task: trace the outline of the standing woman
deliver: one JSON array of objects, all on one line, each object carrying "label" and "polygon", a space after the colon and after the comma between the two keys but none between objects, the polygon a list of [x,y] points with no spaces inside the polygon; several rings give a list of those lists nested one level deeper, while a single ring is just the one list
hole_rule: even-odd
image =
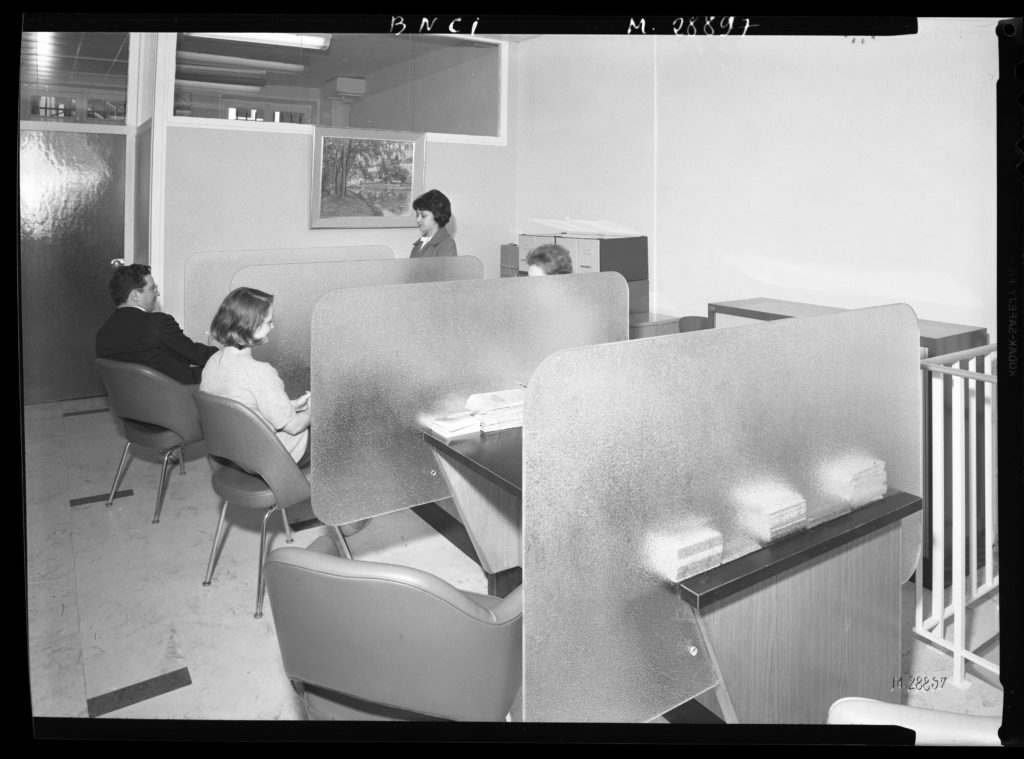
[{"label": "standing woman", "polygon": [[201,391],[235,400],[250,408],[265,420],[300,467],[305,466],[309,460],[310,395],[308,391],[297,399],[289,399],[277,370],[268,363],[256,360],[251,355],[253,345],[266,343],[273,326],[273,295],[252,288],[241,287],[232,291],[223,301],[211,324],[210,335],[223,347],[208,360],[203,370],[200,386]]},{"label": "standing woman", "polygon": [[457,256],[456,244],[445,228],[451,218],[452,211],[449,199],[438,190],[432,189],[413,200],[413,208],[416,212],[417,225],[421,232],[421,238],[414,243],[410,258],[422,257]]}]

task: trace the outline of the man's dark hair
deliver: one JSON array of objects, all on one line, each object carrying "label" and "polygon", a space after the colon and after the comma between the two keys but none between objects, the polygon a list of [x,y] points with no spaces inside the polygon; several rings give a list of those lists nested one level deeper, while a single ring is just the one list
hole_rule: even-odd
[{"label": "man's dark hair", "polygon": [[413,201],[413,209],[416,210],[428,211],[433,214],[434,219],[440,228],[445,227],[450,220],[452,212],[449,199],[441,192],[435,189],[431,189],[418,197]]},{"label": "man's dark hair", "polygon": [[569,251],[557,244],[545,244],[531,251],[527,258],[527,265],[539,265],[548,275],[559,274],[573,274],[573,265]]},{"label": "man's dark hair", "polygon": [[150,266],[142,264],[133,264],[116,267],[109,283],[110,293],[115,305],[119,306],[125,303],[132,291],[144,288],[146,284],[145,277],[150,274],[151,270]]}]

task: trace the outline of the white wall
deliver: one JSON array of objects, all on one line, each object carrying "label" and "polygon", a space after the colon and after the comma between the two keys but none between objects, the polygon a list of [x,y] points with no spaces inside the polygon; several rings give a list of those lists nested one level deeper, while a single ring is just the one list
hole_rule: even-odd
[{"label": "white wall", "polygon": [[532,233],[529,218],[572,218],[613,221],[654,234],[653,198],[656,157],[654,137],[654,47],[648,39],[632,36],[599,37],[550,35],[527,40],[520,44],[518,102],[518,174],[516,178],[517,224],[520,232]]},{"label": "white wall", "polygon": [[521,44],[518,224],[533,215],[604,219],[640,228],[651,237],[652,309],[679,315],[706,313],[707,302],[761,296],[850,307],[906,301],[923,318],[986,326],[995,335],[995,82],[997,74],[996,20],[922,19],[918,35],[860,40],[818,37],[689,38],[665,36],[538,38]]}]

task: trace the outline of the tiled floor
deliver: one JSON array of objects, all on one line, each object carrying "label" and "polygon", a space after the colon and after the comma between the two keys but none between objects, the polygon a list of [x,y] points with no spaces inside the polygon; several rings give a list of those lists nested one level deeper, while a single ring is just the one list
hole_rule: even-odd
[{"label": "tiled floor", "polygon": [[[210,486],[210,468],[200,445],[189,453],[184,477],[172,471],[160,523],[151,524],[160,465],[155,453],[132,458],[120,489],[133,491],[107,508],[104,504],[123,444],[116,422],[106,410],[105,397],[25,407],[26,539],[31,704],[33,716],[214,720],[303,720],[300,705],[282,671],[268,598],[263,618],[254,620],[260,513],[229,509],[229,524],[211,587],[201,586],[220,505]],[[409,565],[432,572],[463,589],[486,593],[486,579],[480,567],[409,510],[378,517],[349,541],[355,557]],[[999,715],[1002,691],[974,678],[965,691],[948,684],[935,692],[908,691],[904,703],[973,714]],[[904,675],[949,675],[949,657],[917,641],[910,632],[914,591],[909,584],[904,592]],[[295,533],[295,545],[307,545],[327,529],[316,524]],[[285,542],[280,519],[271,520],[272,548]],[[101,495],[99,500],[71,507],[71,500]],[[293,524],[311,520],[311,514],[291,514]]]}]

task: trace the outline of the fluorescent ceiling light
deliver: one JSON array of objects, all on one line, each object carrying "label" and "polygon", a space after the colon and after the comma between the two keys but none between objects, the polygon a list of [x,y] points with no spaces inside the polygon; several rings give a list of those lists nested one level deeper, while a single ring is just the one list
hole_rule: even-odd
[{"label": "fluorescent ceiling light", "polygon": [[179,77],[191,75],[233,75],[254,78],[261,75],[265,78],[267,71],[262,69],[232,67],[224,67],[196,64],[190,64],[178,63],[176,66],[176,71]]},{"label": "fluorescent ceiling light", "polygon": [[175,83],[176,89],[211,89],[221,91],[246,92],[262,92],[264,87],[257,85],[238,84],[178,79]]},{"label": "fluorescent ceiling light", "polygon": [[219,65],[254,68],[263,71],[289,72],[300,73],[306,71],[306,65],[300,64],[261,60],[230,56],[225,56],[214,54],[185,51],[178,51],[177,56],[177,61],[201,64]]},{"label": "fluorescent ceiling light", "polygon": [[327,50],[331,43],[331,34],[268,33],[258,32],[250,32],[228,33],[215,32],[213,33],[185,33],[187,36],[214,39],[296,47],[317,50]]}]

